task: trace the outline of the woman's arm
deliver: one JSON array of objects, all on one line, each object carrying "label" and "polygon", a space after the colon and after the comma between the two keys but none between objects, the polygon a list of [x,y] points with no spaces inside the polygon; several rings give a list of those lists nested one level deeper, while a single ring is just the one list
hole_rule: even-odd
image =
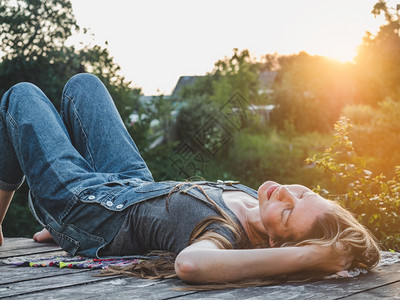
[{"label": "woman's arm", "polygon": [[332,272],[342,271],[349,267],[353,258],[350,254],[348,257],[338,255],[335,250],[331,247],[312,245],[297,247],[272,248],[241,250],[232,250],[218,249],[216,245],[210,241],[203,240],[184,249],[177,257],[175,263],[175,269],[179,278],[186,281],[198,283],[205,283],[209,282],[218,283],[232,282],[275,275],[291,273],[304,270],[316,270]]},{"label": "woman's arm", "polygon": [[14,191],[6,191],[0,190],[0,246],[1,246],[4,240],[4,239],[2,231],[2,223],[3,221],[14,194]]}]

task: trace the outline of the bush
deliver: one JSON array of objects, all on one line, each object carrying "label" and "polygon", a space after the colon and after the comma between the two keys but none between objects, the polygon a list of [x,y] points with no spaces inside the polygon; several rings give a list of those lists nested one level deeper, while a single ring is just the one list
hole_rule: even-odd
[{"label": "bush", "polygon": [[262,183],[267,180],[275,181],[284,184],[291,184],[295,183],[310,186],[315,185],[323,179],[322,172],[306,166],[304,162],[309,155],[310,151],[318,151],[320,147],[325,148],[326,142],[326,136],[319,134],[311,134],[286,137],[273,130],[268,134],[257,134],[246,132],[241,132],[236,134],[233,142],[229,149],[228,155],[225,159],[228,163],[225,168],[238,180],[247,185],[257,188]]},{"label": "bush", "polygon": [[[334,199],[342,203],[344,207],[351,211],[363,225],[367,227],[375,236],[385,250],[391,249],[400,250],[400,234],[398,228],[400,228],[400,166],[395,167],[395,175],[392,179],[388,180],[383,174],[375,175],[366,168],[366,161],[362,157],[358,156],[352,142],[349,138],[349,129],[352,125],[349,123],[349,119],[342,117],[335,125],[335,141],[331,147],[327,149],[323,155],[319,157],[316,155],[306,161],[313,164],[331,174],[332,180],[338,182],[342,188],[342,194],[328,194],[324,196]],[[323,194],[324,190],[318,186],[316,191]]]},{"label": "bush", "polygon": [[398,146],[400,142],[400,126],[398,121],[400,117],[400,103],[389,99],[384,100],[375,108],[364,105],[354,105],[345,108],[343,112],[345,116],[351,119],[353,125],[349,133],[349,137],[353,142],[358,154],[364,157],[368,157],[368,168],[374,172],[381,173],[391,177],[394,175],[394,165],[400,165],[400,154],[398,150]]}]

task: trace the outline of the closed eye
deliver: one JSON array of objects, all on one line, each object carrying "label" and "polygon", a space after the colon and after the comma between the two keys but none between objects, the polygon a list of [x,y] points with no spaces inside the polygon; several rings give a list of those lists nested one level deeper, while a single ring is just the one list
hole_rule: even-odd
[{"label": "closed eye", "polygon": [[310,193],[313,193],[310,191],[303,191],[300,195],[300,199],[301,199],[305,196]]},{"label": "closed eye", "polygon": [[283,223],[286,224],[287,224],[290,214],[292,210],[293,209],[285,209],[282,211],[281,218]]}]

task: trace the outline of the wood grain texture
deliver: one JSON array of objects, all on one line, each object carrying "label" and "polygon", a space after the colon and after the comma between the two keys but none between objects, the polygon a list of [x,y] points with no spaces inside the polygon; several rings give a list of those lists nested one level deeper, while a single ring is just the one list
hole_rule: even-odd
[{"label": "wood grain texture", "polygon": [[[59,268],[51,267],[33,268],[8,265],[0,262],[0,298],[25,299],[129,299],[264,299],[357,299],[400,298],[400,264],[395,264],[388,266],[377,268],[367,274],[352,278],[324,280],[318,282],[302,284],[285,284],[274,286],[258,287],[212,291],[183,291],[175,289],[182,286],[181,281],[176,279],[162,280],[147,280],[120,276],[112,277],[96,277],[98,270]],[[0,261],[12,258],[20,258],[36,256],[45,257],[66,254],[55,244],[40,244],[24,238],[9,238],[0,249]]]}]

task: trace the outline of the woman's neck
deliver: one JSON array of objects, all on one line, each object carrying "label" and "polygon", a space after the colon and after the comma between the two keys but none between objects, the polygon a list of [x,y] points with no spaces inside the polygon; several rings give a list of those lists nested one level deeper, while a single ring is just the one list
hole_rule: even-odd
[{"label": "woman's neck", "polygon": [[241,223],[248,237],[253,248],[258,247],[265,247],[268,243],[268,237],[264,226],[261,221],[259,210],[259,204],[258,200],[247,194],[243,192],[239,191],[227,191],[223,193],[223,198],[228,207],[230,208],[237,217]]}]

